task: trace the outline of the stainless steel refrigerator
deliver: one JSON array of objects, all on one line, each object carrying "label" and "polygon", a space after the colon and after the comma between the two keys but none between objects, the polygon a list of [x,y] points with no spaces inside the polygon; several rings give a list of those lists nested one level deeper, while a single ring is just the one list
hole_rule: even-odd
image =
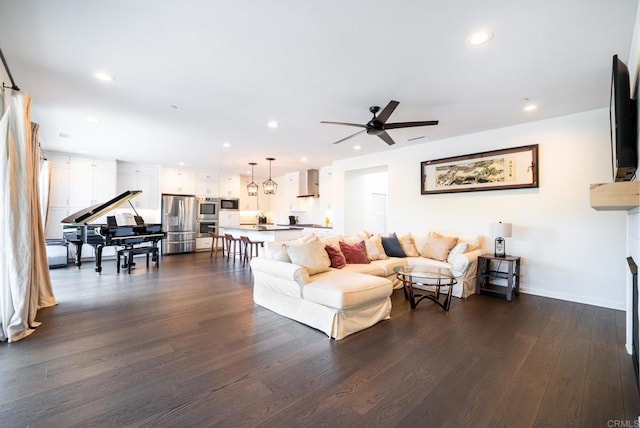
[{"label": "stainless steel refrigerator", "polygon": [[196,200],[195,196],[162,194],[162,230],[166,233],[166,237],[162,242],[162,254],[168,254],[185,253],[195,251],[196,245]]}]

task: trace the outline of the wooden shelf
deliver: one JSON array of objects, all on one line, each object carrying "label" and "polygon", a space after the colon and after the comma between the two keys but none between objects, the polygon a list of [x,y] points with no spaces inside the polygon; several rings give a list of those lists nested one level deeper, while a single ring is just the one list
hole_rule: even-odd
[{"label": "wooden shelf", "polygon": [[592,184],[590,186],[590,206],[597,210],[629,210],[640,206],[640,181],[632,181],[630,182],[619,182]]}]

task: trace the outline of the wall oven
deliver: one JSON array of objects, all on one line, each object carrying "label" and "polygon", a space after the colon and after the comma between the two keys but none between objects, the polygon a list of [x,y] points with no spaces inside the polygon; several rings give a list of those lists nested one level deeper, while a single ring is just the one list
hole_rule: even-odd
[{"label": "wall oven", "polygon": [[219,216],[220,206],[220,198],[204,197],[198,197],[197,200],[198,204],[197,205],[196,218],[204,220],[217,220]]},{"label": "wall oven", "polygon": [[209,231],[217,235],[218,233],[218,220],[212,220],[196,219],[196,237],[200,238],[209,236]]}]

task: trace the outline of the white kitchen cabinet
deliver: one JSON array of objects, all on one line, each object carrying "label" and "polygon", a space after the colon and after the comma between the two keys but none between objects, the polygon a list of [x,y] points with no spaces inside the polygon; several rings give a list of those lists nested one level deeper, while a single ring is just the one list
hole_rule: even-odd
[{"label": "white kitchen cabinet", "polygon": [[287,205],[290,212],[302,212],[307,211],[308,207],[307,198],[298,198],[300,179],[300,172],[294,172],[292,173],[287,173],[285,176],[284,191],[286,198]]},{"label": "white kitchen cabinet", "polygon": [[[251,182],[251,175],[240,175],[239,207],[240,211],[257,211],[261,209],[259,207],[261,186],[258,184],[258,196],[249,196],[247,191],[247,187]],[[257,185],[258,182],[254,177],[254,181]]]},{"label": "white kitchen cabinet", "polygon": [[320,209],[326,212],[330,212],[332,208],[332,195],[333,183],[332,167],[324,167],[319,170],[319,181]]},{"label": "white kitchen cabinet", "polygon": [[199,237],[197,238],[196,239],[196,251],[210,251],[212,243],[213,238],[211,237]]},{"label": "white kitchen cabinet", "polygon": [[218,227],[222,228],[227,227],[240,227],[240,212],[237,210],[221,210],[219,214]]},{"label": "white kitchen cabinet", "polygon": [[129,190],[141,190],[143,193],[130,201],[136,209],[158,210],[159,206],[160,195],[159,192],[159,171],[157,166],[152,165],[124,162],[118,162],[117,183],[117,193],[120,194]]},{"label": "white kitchen cabinet", "polygon": [[240,197],[240,174],[223,174],[220,178],[220,197],[223,198],[229,197],[236,198]]},{"label": "white kitchen cabinet", "polygon": [[[62,239],[62,227],[61,221],[71,214],[101,202],[105,202],[117,196],[116,183],[116,161],[96,159],[72,156],[60,153],[47,153],[47,158],[51,163],[51,172],[49,204],[45,233],[46,239]],[[87,244],[83,249],[83,259],[93,257],[93,248]],[[106,218],[101,218],[94,221],[94,223],[106,223]],[[112,255],[110,249],[106,248],[103,254],[105,256]],[[74,246],[69,246],[70,254],[73,258]]]},{"label": "white kitchen cabinet", "polygon": [[47,215],[47,219],[45,231],[45,239],[63,239],[63,226],[60,222],[69,215],[69,210],[67,206],[59,207],[54,207],[50,206]]},{"label": "white kitchen cabinet", "polygon": [[77,210],[91,206],[101,202],[105,202],[116,196],[116,171],[117,169],[115,160],[105,160],[76,157],[71,156],[69,164],[69,182],[70,186],[69,195],[69,205],[72,212],[77,206]]},{"label": "white kitchen cabinet", "polygon": [[195,195],[196,191],[196,175],[194,170],[188,169],[183,169],[171,167],[164,167],[163,165],[161,172],[161,189],[162,193],[175,194]]},{"label": "white kitchen cabinet", "polygon": [[69,175],[69,157],[67,156],[67,163],[59,163],[51,162],[51,168],[49,202],[50,207],[69,207],[69,194],[70,190]]},{"label": "white kitchen cabinet", "polygon": [[214,197],[218,197],[220,194],[220,176],[218,172],[213,171],[197,170],[196,173],[196,189],[195,193],[197,196]]}]

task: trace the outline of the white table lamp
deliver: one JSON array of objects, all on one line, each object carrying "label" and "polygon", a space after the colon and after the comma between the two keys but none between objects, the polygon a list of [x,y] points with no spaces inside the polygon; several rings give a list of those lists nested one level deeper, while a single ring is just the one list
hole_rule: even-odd
[{"label": "white table lamp", "polygon": [[506,257],[505,244],[505,237],[512,237],[512,223],[505,223],[499,222],[491,224],[491,233],[492,237],[495,237],[495,244],[494,257]]}]

